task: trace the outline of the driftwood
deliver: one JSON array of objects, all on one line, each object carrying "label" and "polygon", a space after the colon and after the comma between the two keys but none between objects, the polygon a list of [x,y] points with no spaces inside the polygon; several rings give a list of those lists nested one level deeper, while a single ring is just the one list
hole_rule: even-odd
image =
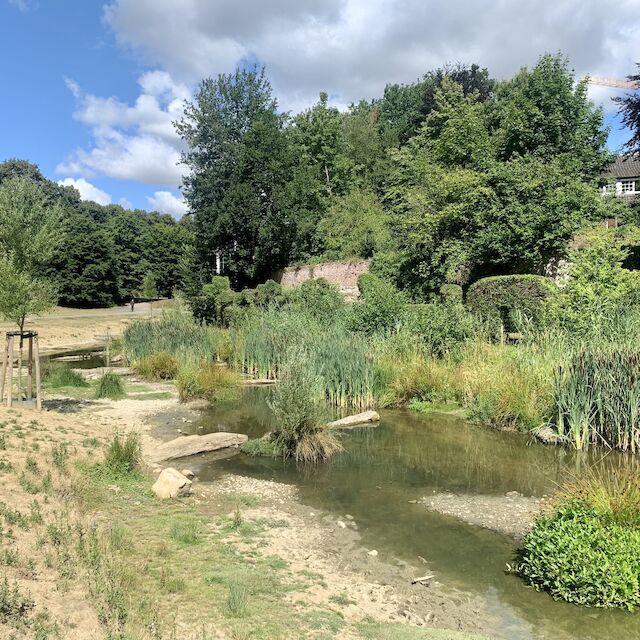
[{"label": "driftwood", "polygon": [[367,411],[362,413],[346,417],[329,423],[327,426],[331,428],[349,428],[369,425],[373,423],[377,423],[380,421],[380,417],[378,413],[374,411]]},{"label": "driftwood", "polygon": [[158,462],[191,456],[200,453],[215,451],[228,448],[237,447],[248,440],[248,436],[241,434],[222,432],[210,433],[212,434],[183,436],[164,443],[160,445],[152,451],[147,456],[151,462]]},{"label": "driftwood", "polygon": [[422,583],[432,579],[436,576],[434,575],[426,575],[412,580],[411,584],[413,584]]}]

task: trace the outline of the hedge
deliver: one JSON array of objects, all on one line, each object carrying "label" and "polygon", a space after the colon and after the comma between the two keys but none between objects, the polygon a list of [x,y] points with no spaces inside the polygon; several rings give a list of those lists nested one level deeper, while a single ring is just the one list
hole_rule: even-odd
[{"label": "hedge", "polygon": [[528,274],[516,275],[494,276],[481,279],[472,284],[467,291],[466,302],[470,311],[485,321],[494,322],[501,322],[508,330],[512,330],[514,312],[518,311],[534,321],[540,317],[543,309],[543,303],[558,292],[558,288],[552,280],[543,276]]}]

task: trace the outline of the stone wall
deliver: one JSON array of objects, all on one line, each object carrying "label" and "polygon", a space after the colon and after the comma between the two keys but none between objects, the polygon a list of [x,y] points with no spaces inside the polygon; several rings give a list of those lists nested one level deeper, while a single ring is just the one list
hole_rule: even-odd
[{"label": "stone wall", "polygon": [[297,286],[308,280],[323,278],[339,287],[342,294],[350,300],[355,300],[358,296],[357,280],[360,275],[369,272],[369,260],[355,260],[353,261],[336,261],[298,267],[288,267],[281,272],[276,279],[285,287]]}]

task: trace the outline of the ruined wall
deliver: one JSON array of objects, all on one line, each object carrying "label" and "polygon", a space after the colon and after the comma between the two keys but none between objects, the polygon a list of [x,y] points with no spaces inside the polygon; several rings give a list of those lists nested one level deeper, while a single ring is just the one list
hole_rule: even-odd
[{"label": "ruined wall", "polygon": [[313,266],[289,267],[278,274],[277,280],[285,287],[290,287],[299,285],[307,280],[323,278],[337,286],[346,298],[353,300],[358,297],[357,279],[360,275],[369,271],[369,260],[355,260],[353,261],[341,261],[321,263]]}]

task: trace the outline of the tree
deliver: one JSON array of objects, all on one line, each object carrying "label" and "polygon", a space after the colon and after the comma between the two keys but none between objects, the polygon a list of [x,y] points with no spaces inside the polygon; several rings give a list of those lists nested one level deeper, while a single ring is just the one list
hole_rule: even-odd
[{"label": "tree", "polygon": [[321,220],[318,227],[318,233],[325,248],[324,255],[331,260],[350,258],[370,258],[378,251],[387,249],[391,243],[391,239],[388,227],[388,216],[377,197],[369,191],[360,190],[356,189],[341,197],[333,200],[326,217]]},{"label": "tree", "polygon": [[[629,93],[622,97],[615,97],[614,100],[619,106],[619,112],[622,117],[622,124],[632,132],[632,137],[626,144],[627,150],[632,153],[640,153],[640,91],[637,90],[633,93]],[[636,63],[637,71],[635,75],[628,76],[628,80],[634,82],[640,87],[640,63]]]},{"label": "tree", "polygon": [[495,104],[492,109],[493,129],[498,158],[505,160],[531,154],[546,162],[561,157],[569,168],[588,179],[596,179],[610,160],[606,147],[608,132],[603,123],[603,112],[601,108],[596,109],[587,96],[588,80],[584,79],[576,83],[574,73],[569,68],[567,58],[562,55],[544,54],[532,70],[524,68],[510,80],[500,83],[497,88]]},{"label": "tree", "polygon": [[151,309],[151,315],[153,315],[153,302],[158,296],[158,291],[155,277],[152,272],[147,272],[144,277],[142,288],[143,296],[149,300]]},{"label": "tree", "polygon": [[190,168],[184,180],[184,192],[193,215],[197,251],[207,279],[213,274],[218,253],[224,254],[226,269],[235,287],[264,279],[273,271],[285,265],[288,260],[295,224],[285,196],[292,165],[288,141],[284,131],[285,116],[278,113],[277,104],[264,71],[239,69],[233,74],[221,75],[215,80],[208,78],[201,83],[193,102],[186,105],[184,117],[174,125],[188,147],[181,160]]}]

